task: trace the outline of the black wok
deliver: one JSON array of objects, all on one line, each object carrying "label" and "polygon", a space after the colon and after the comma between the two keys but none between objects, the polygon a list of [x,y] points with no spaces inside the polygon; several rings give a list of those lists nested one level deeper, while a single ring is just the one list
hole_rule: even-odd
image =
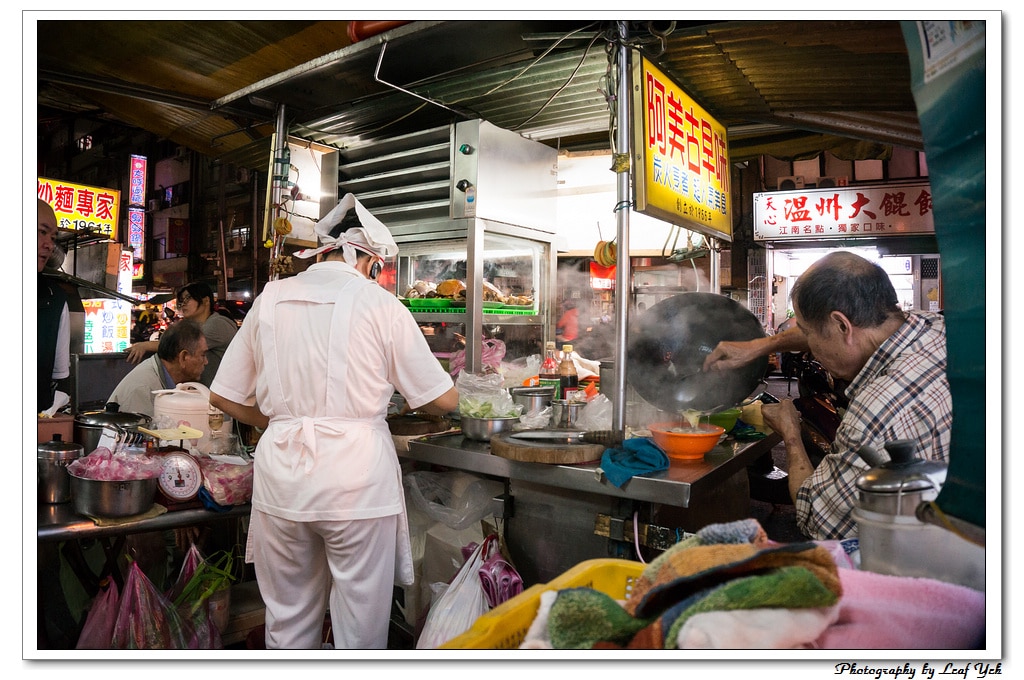
[{"label": "black wok", "polygon": [[626,379],[641,397],[660,409],[675,412],[687,410],[711,412],[735,406],[754,393],[766,373],[769,359],[762,357],[742,367],[726,371],[702,372],[704,358],[722,341],[742,341],[765,337],[759,320],[739,303],[725,296],[709,293],[683,293],[659,302],[647,310],[638,320],[637,331],[628,334]]}]

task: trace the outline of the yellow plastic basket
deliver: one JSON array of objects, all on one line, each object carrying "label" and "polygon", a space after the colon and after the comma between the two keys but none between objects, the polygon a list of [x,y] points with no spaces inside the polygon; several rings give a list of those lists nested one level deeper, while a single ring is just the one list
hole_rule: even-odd
[{"label": "yellow plastic basket", "polygon": [[595,559],[582,562],[546,584],[537,584],[478,618],[469,630],[443,644],[441,649],[515,649],[520,646],[536,616],[540,602],[540,595],[545,591],[581,587],[593,588],[616,599],[624,600],[628,598],[634,582],[646,566],[641,562],[618,559]]}]

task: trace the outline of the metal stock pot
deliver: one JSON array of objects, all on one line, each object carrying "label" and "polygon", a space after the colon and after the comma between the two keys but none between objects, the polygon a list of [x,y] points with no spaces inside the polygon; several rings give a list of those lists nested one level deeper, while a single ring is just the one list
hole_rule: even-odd
[{"label": "metal stock pot", "polygon": [[132,430],[140,426],[146,426],[151,420],[148,415],[120,411],[117,403],[107,403],[104,410],[79,413],[75,418],[74,423],[75,441],[81,444],[86,455],[93,452],[98,446],[105,426],[109,426],[115,429]]}]

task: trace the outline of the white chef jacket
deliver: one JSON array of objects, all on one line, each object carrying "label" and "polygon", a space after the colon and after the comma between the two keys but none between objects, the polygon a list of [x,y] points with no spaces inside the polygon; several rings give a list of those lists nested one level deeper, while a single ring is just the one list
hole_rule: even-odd
[{"label": "white chef jacket", "polygon": [[444,395],[454,383],[432,354],[415,320],[397,298],[344,262],[334,260],[314,264],[298,276],[267,283],[226,352],[211,390],[238,403],[252,403],[252,396],[271,420],[256,449],[252,506],[266,513],[294,521],[355,520],[401,514],[395,579],[412,584],[412,567],[400,466],[386,422],[387,406],[396,388],[414,409]]}]

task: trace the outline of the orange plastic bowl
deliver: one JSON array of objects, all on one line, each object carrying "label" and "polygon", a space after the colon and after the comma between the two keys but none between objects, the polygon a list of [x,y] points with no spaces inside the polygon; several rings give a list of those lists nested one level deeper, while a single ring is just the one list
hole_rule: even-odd
[{"label": "orange plastic bowl", "polygon": [[682,460],[699,460],[716,445],[725,431],[723,427],[706,423],[699,424],[698,428],[700,432],[691,433],[670,431],[679,427],[679,423],[657,423],[649,426],[652,437],[656,445],[666,453],[669,457]]}]

